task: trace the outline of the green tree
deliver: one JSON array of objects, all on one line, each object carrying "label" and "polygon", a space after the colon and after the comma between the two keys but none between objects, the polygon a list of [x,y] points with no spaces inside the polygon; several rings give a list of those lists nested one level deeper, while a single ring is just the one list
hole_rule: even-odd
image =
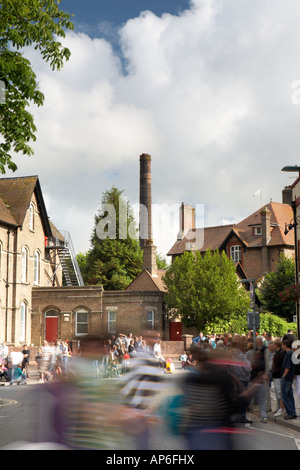
[{"label": "green tree", "polygon": [[279,294],[283,291],[285,287],[289,286],[295,283],[295,268],[294,261],[286,256],[282,253],[276,266],[276,270],[267,274],[264,278],[260,286],[257,290],[257,295],[263,309],[272,313],[289,321],[292,321],[292,318],[295,313],[295,303],[292,301],[283,302],[280,298]]},{"label": "green tree", "polygon": [[156,258],[157,265],[158,269],[160,269],[164,270],[168,268],[168,263],[166,259],[161,253],[157,253]]},{"label": "green tree", "polygon": [[177,317],[179,315],[186,326],[195,326],[199,329],[205,329],[206,325],[220,322],[225,322],[234,319],[238,319],[242,314],[246,319],[246,313],[250,306],[250,298],[247,292],[241,285],[237,277],[234,263],[222,252],[207,250],[204,254],[197,252],[185,252],[181,257],[177,257],[167,271],[164,277],[164,281],[167,287],[166,302],[169,309],[175,309]]},{"label": "green tree", "polygon": [[0,170],[3,174],[8,169],[14,171],[18,168],[12,159],[11,152],[21,152],[25,155],[31,156],[34,152],[28,143],[36,140],[35,134],[36,130],[33,115],[27,110],[30,103],[41,107],[44,101],[44,96],[39,89],[37,78],[33,70],[30,62],[25,56],[26,47],[31,46],[40,51],[42,58],[49,63],[53,70],[61,68],[64,61],[69,59],[70,51],[59,42],[58,37],[65,37],[65,29],[74,29],[69,14],[64,12],[59,9],[60,0],[2,0],[0,6],[0,83],[4,84],[5,94],[0,103]]},{"label": "green tree", "polygon": [[132,210],[122,191],[113,186],[110,190],[104,192],[102,198],[101,206],[94,219],[94,226],[91,238],[91,248],[89,252],[85,254],[81,254],[77,256],[85,284],[90,285],[102,284],[105,290],[121,290],[126,288],[136,277],[141,272],[143,261],[142,254],[137,237],[137,230]]}]

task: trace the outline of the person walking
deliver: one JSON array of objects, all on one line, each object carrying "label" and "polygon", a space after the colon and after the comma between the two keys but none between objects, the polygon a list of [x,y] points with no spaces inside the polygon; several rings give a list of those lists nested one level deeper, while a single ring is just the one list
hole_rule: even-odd
[{"label": "person walking", "polygon": [[285,407],[287,414],[284,419],[288,420],[297,418],[294,396],[293,389],[293,384],[295,373],[295,365],[292,358],[293,354],[292,345],[292,340],[286,338],[283,342],[283,350],[285,351],[285,355],[283,363],[281,379],[281,390],[283,403]]},{"label": "person walking", "polygon": [[280,338],[275,338],[274,343],[275,352],[273,360],[273,363],[271,371],[271,375],[274,386],[274,389],[277,402],[277,409],[274,415],[276,417],[283,415],[285,411],[283,402],[281,398],[281,373],[285,354],[282,348],[282,342]]}]

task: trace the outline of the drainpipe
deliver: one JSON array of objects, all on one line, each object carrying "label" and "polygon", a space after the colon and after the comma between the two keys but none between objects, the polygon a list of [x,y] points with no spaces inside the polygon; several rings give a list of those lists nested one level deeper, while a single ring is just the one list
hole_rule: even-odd
[{"label": "drainpipe", "polygon": [[6,305],[5,324],[5,341],[8,342],[8,315],[9,295],[9,260],[10,240],[10,230],[8,230],[7,233],[7,264],[6,283]]}]

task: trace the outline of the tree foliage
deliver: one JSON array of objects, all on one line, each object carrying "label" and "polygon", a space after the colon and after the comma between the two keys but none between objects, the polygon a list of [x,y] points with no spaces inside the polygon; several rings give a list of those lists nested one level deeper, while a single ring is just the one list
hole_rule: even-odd
[{"label": "tree foliage", "polygon": [[[134,217],[129,203],[126,199],[122,191],[113,186],[110,190],[104,192],[102,198],[101,206],[94,219],[94,226],[91,238],[91,248],[88,253],[80,254],[77,257],[85,284],[90,285],[96,285],[101,284],[105,290],[121,290],[127,287],[136,277],[142,271],[142,251],[136,236],[137,232]],[[113,238],[108,235],[115,235]]]},{"label": "tree foliage", "polygon": [[292,285],[295,281],[295,268],[294,261],[286,256],[282,253],[280,257],[275,271],[271,272],[266,275],[257,291],[257,295],[263,309],[272,313],[289,321],[292,321],[292,318],[295,313],[295,302],[291,301],[282,302],[279,294],[283,291],[285,287]]},{"label": "tree foliage", "polygon": [[39,89],[37,78],[33,70],[30,61],[24,56],[26,47],[31,46],[40,51],[42,58],[51,65],[52,70],[60,70],[64,62],[70,58],[70,51],[59,42],[58,38],[65,37],[65,29],[73,29],[73,25],[70,19],[70,15],[60,10],[59,6],[60,0],[2,0],[0,6],[0,81],[4,84],[5,94],[0,104],[0,170],[3,174],[8,169],[15,171],[17,167],[12,158],[11,152],[21,152],[25,155],[32,155],[33,151],[29,144],[36,139],[35,133],[36,129],[33,116],[27,109],[30,103],[40,106],[44,103],[44,95]]},{"label": "tree foliage", "polygon": [[235,264],[230,260],[224,252],[213,251],[208,250],[203,254],[196,252],[185,252],[181,257],[177,257],[167,271],[164,277],[164,281],[168,291],[166,295],[166,303],[169,309],[175,309],[176,315],[181,317],[183,323],[187,326],[195,326],[200,330],[204,330],[206,325],[218,322],[225,322],[243,315],[246,317],[247,311],[250,305],[250,298],[247,292],[241,285],[236,274]]}]

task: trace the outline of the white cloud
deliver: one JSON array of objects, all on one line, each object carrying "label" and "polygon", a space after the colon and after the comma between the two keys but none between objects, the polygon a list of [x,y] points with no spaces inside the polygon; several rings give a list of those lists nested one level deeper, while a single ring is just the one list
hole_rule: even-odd
[{"label": "white cloud", "polygon": [[51,208],[51,217],[58,228],[71,231],[77,251],[88,249],[94,213],[99,204],[102,192],[114,185],[124,190],[131,203],[137,203],[139,180],[139,155],[144,152],[152,154],[152,186],[154,203],[173,204],[184,202],[205,205],[206,225],[219,224],[221,220],[240,220],[259,207],[259,201],[251,195],[262,184],[264,200],[281,200],[281,189],[292,181],[280,169],[287,164],[296,164],[299,153],[299,131],[300,107],[292,102],[292,84],[300,78],[300,34],[298,23],[300,4],[295,0],[290,0],[288,7],[282,0],[225,1],[193,0],[189,9],[176,16],[168,14],[158,17],[148,11],[128,21],[119,31],[123,62],[105,39],[92,39],[85,34],[69,34],[65,41],[73,55],[60,73],[51,71],[32,50],[30,55],[46,99],[45,106],[34,111],[38,130],[34,158],[17,157],[18,174],[39,174]]}]

